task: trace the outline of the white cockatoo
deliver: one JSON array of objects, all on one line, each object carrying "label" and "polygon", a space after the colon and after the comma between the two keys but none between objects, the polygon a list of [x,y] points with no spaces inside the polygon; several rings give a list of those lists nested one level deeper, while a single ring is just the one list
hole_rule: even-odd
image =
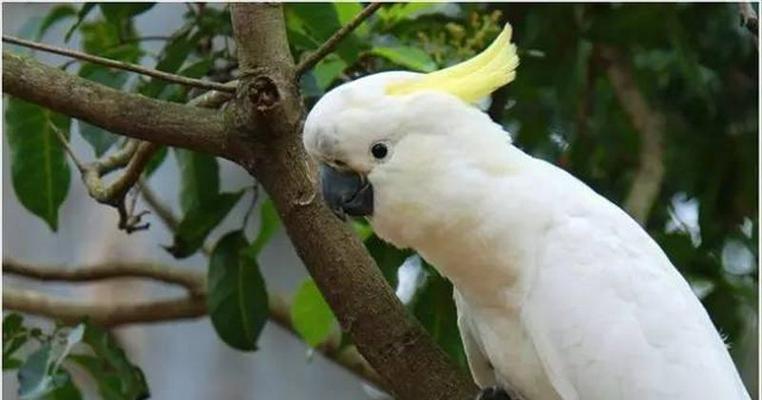
[{"label": "white cockatoo", "polygon": [[498,88],[514,80],[518,59],[508,26],[484,52],[465,62],[433,73],[387,72],[367,76],[332,89],[311,109],[304,126],[305,149],[321,163],[322,194],[336,214],[367,217],[378,236],[398,247],[414,249],[454,284],[458,323],[473,379],[483,389],[482,398],[509,396],[531,400],[727,400],[750,399],[724,343],[698,299],[655,241],[626,213],[564,170],[528,155],[511,144],[510,136],[475,105]]}]

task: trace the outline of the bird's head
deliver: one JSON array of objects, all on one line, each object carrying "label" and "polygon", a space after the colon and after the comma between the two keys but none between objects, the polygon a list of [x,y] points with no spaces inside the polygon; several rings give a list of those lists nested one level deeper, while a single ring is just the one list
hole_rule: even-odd
[{"label": "bird's head", "polygon": [[342,85],[332,90],[319,100],[306,119],[303,138],[307,152],[319,162],[323,195],[331,209],[339,216],[372,216],[378,205],[374,195],[374,189],[385,172],[412,172],[433,149],[422,148],[429,138],[449,136],[457,147],[457,136],[478,128],[482,124],[492,124],[487,115],[475,106],[495,90],[513,80],[518,62],[515,46],[511,42],[511,28],[507,24],[503,31],[487,49],[471,59],[445,69],[425,74],[399,71],[376,73]]}]

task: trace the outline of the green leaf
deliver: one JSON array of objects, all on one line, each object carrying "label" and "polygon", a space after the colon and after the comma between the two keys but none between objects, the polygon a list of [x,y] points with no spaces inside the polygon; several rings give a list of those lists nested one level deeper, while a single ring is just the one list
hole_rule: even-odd
[{"label": "green leaf", "polygon": [[336,320],[331,310],[313,280],[307,279],[300,287],[294,297],[290,312],[292,322],[295,329],[310,347],[315,347],[323,342],[328,338],[336,324]]},{"label": "green leaf", "polygon": [[214,61],[210,58],[205,58],[192,63],[181,69],[179,73],[180,75],[198,79],[206,75],[206,74],[213,65]]},{"label": "green leaf", "polygon": [[[82,45],[87,52],[115,60],[136,63],[143,54],[136,43],[120,44],[119,34],[114,26],[103,21],[84,24],[82,30]],[[85,63],[80,68],[78,75],[82,77],[105,85],[115,89],[122,89],[130,75],[124,71],[114,70],[97,64]],[[96,157],[100,157],[118,141],[118,136],[83,121],[79,121],[80,135],[93,147]]]},{"label": "green leaf", "polygon": [[244,191],[240,191],[233,193],[223,193],[215,195],[208,203],[200,204],[194,202],[192,209],[188,210],[179,225],[175,235],[173,244],[165,249],[176,258],[184,258],[193,254],[203,245],[204,241],[208,235],[227,215],[243,195]]},{"label": "green leaf", "polygon": [[9,146],[11,159],[11,179],[17,197],[25,208],[45,221],[53,232],[58,228],[58,211],[68,192],[70,181],[70,173],[64,149],[53,127],[59,129],[67,138],[69,134],[70,119],[33,104],[14,98],[9,98],[5,116],[7,127],[6,134]]},{"label": "green leaf", "polygon": [[86,322],[83,340],[92,350],[94,355],[71,355],[68,359],[80,365],[96,379],[101,397],[107,400],[142,399],[148,398],[149,390],[142,371],[130,362],[125,353],[107,331]]},{"label": "green leaf", "polygon": [[[288,3],[285,7],[289,28],[300,35],[309,37],[314,45],[309,48],[316,48],[332,36],[341,26],[335,5],[330,3]],[[354,34],[350,34],[341,41],[336,48],[335,53],[349,64],[354,63],[358,56],[362,44]]]},{"label": "green leaf", "polygon": [[[170,73],[176,73],[181,67],[191,52],[198,39],[197,35],[189,39],[186,35],[182,35],[167,43],[163,50],[155,69]],[[164,80],[153,78],[138,91],[147,97],[160,98],[162,93],[169,83]]]},{"label": "green leaf", "polygon": [[428,264],[424,264],[426,269],[427,275],[425,284],[416,295],[413,307],[414,314],[424,327],[443,350],[449,354],[461,367],[466,368],[466,360],[457,324],[457,315],[452,292],[453,288],[451,283],[439,274]]},{"label": "green leaf", "polygon": [[[363,5],[358,2],[342,2],[340,3],[334,3],[339,23],[342,26],[346,25],[356,17],[363,9]],[[360,36],[367,36],[370,32],[370,28],[366,20],[353,31],[353,34]]]},{"label": "green leaf", "polygon": [[96,3],[84,3],[77,14],[77,20],[73,26],[69,30],[65,35],[65,42],[68,42],[75,30],[79,27],[91,10],[95,7]]},{"label": "green leaf", "polygon": [[411,250],[400,250],[385,242],[374,234],[364,241],[365,246],[377,264],[387,281],[393,287],[397,287],[398,278],[397,273],[399,268],[407,258],[413,254]]},{"label": "green leaf", "polygon": [[80,135],[90,144],[94,151],[96,157],[100,157],[104,154],[119,140],[119,136],[111,133],[101,128],[80,120],[78,122]]},{"label": "green leaf", "polygon": [[325,91],[342,73],[349,65],[335,54],[329,54],[314,67],[313,73],[317,84],[321,91]]},{"label": "green leaf", "polygon": [[156,3],[99,3],[100,9],[106,20],[112,24],[121,24],[125,20],[133,17],[147,11],[153,7]]},{"label": "green leaf", "polygon": [[280,220],[276,210],[271,200],[269,199],[263,201],[260,207],[260,227],[258,235],[252,243],[247,249],[247,255],[256,258],[277,230],[280,224]]},{"label": "green leaf", "polygon": [[146,177],[150,177],[163,163],[167,159],[168,150],[166,146],[161,146],[156,152],[151,159],[147,164],[145,168],[144,173]]},{"label": "green leaf", "polygon": [[47,15],[43,20],[40,26],[36,36],[37,41],[41,40],[44,36],[48,29],[58,22],[62,20],[70,17],[74,17],[77,13],[75,9],[71,5],[63,4],[54,7]]},{"label": "green leaf", "polygon": [[265,284],[255,258],[243,254],[248,244],[242,230],[229,233],[219,240],[210,258],[208,274],[208,290],[207,305],[212,323],[219,337],[228,345],[238,350],[252,351],[257,349],[256,343],[268,316],[268,299]]},{"label": "green leaf", "polygon": [[20,368],[18,372],[19,387],[18,392],[20,399],[36,399],[41,397],[55,389],[57,381],[49,373],[49,368],[51,361],[51,346],[48,342],[31,354]]},{"label": "green leaf", "polygon": [[29,334],[27,330],[23,325],[23,317],[15,313],[10,313],[4,317],[2,325],[3,333],[3,370],[17,369],[23,363],[18,359],[13,357],[16,351],[20,349],[25,344],[29,338]]},{"label": "green leaf", "polygon": [[426,52],[418,48],[406,46],[394,46],[384,47],[378,46],[371,49],[370,53],[377,56],[382,57],[400,66],[417,71],[426,72],[436,71],[437,65]]},{"label": "green leaf", "polygon": [[217,198],[219,191],[219,168],[216,158],[210,155],[182,149],[175,149],[174,152],[180,171],[181,176],[180,203],[182,211],[187,214],[191,210],[196,210],[203,206],[212,204]]},{"label": "green leaf", "polygon": [[[18,371],[19,387],[19,395],[21,399],[46,399],[67,398],[71,398],[72,388],[71,378],[67,372],[60,369],[61,364],[71,351],[73,347],[82,340],[85,329],[85,325],[81,324],[69,330],[65,335],[58,335],[30,355]],[[74,387],[75,395],[79,392]]]},{"label": "green leaf", "polygon": [[82,399],[82,395],[66,371],[60,371],[64,373],[63,374],[65,382],[51,392],[44,396],[44,400],[78,400]]}]

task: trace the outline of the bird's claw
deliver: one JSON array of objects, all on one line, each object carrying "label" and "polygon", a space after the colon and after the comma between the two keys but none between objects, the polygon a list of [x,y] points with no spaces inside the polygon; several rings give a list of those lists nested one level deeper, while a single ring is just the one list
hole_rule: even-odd
[{"label": "bird's claw", "polygon": [[518,397],[512,396],[507,392],[503,389],[497,386],[490,386],[482,389],[477,396],[475,400],[522,400]]}]

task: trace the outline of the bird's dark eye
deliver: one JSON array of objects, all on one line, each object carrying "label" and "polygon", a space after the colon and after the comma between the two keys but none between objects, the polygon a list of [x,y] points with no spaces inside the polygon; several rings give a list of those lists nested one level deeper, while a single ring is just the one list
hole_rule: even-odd
[{"label": "bird's dark eye", "polygon": [[377,159],[382,159],[386,157],[388,153],[388,149],[386,144],[382,143],[377,143],[372,146],[371,151],[372,155]]}]

